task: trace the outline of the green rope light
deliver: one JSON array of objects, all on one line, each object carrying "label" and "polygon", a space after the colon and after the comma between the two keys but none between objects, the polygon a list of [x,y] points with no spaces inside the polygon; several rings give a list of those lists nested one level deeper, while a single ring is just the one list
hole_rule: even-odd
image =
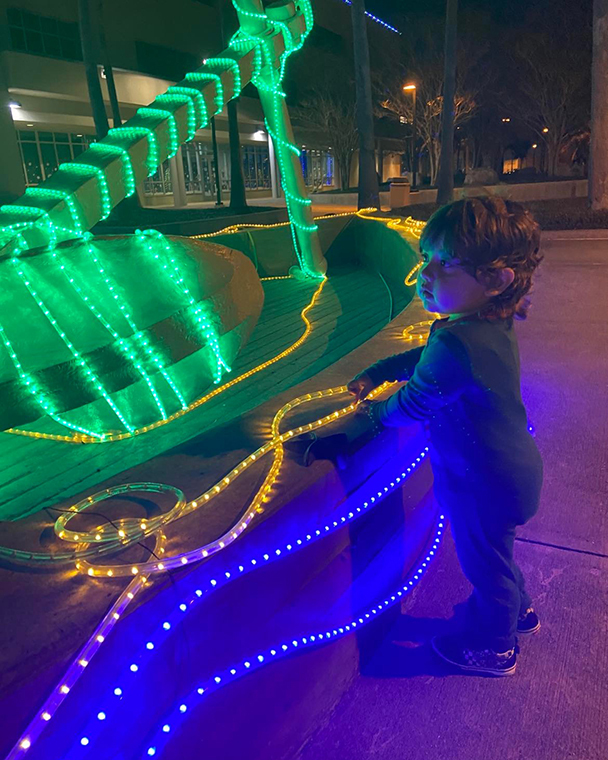
[{"label": "green rope light", "polygon": [[78,209],[72,193],[66,190],[52,189],[37,187],[28,187],[25,193],[26,198],[45,200],[61,200],[65,202],[73,222],[74,228],[77,232],[84,232],[84,230]]},{"label": "green rope light", "polygon": [[233,76],[233,88],[235,95],[240,93],[242,89],[242,82],[239,64],[237,61],[231,58],[226,58],[214,57],[206,63],[207,68],[214,68],[218,67],[230,70]]},{"label": "green rope light", "polygon": [[25,371],[10,341],[2,324],[0,324],[0,336],[12,362],[21,380],[30,394],[32,395],[39,406],[50,418],[62,425],[76,432],[99,439],[104,438],[95,432],[66,421],[58,416],[57,412],[34,378]]},{"label": "green rope light", "polygon": [[109,295],[115,302],[132,332],[132,336],[141,346],[149,358],[155,365],[179,401],[182,409],[187,408],[187,403],[184,397],[169,374],[160,356],[154,351],[145,335],[141,333],[125,301],[121,300],[114,285],[108,276],[102,264],[96,254],[94,247],[91,243],[93,237],[89,232],[83,237],[88,246],[88,251],[98,270],[100,277],[103,281]]},{"label": "green rope light", "polygon": [[[163,419],[167,419],[167,414],[150,376],[135,353],[133,348],[126,339],[122,337],[106,319],[92,301],[91,296],[86,294],[78,284],[73,276],[67,271],[65,263],[59,260],[55,249],[51,251],[54,260],[59,264],[59,268],[84,305],[90,310],[93,315],[112,336],[120,352],[130,361],[149,388],[155,403]],[[93,255],[93,248],[90,241],[86,241],[88,253]]]},{"label": "green rope light", "polygon": [[[202,71],[187,73],[185,79],[190,82],[215,82],[216,88],[216,93],[214,97],[214,101],[217,109],[214,115],[220,114],[224,107],[224,90],[221,78],[218,74],[214,74],[210,72],[203,72]],[[209,66],[209,62],[205,65]]]},{"label": "green rope light", "polygon": [[171,105],[177,106],[186,105],[188,111],[187,122],[187,127],[188,141],[193,139],[197,128],[197,123],[196,108],[192,99],[186,95],[182,94],[167,93],[157,97],[155,101],[157,103],[168,103]]},{"label": "green rope light", "polygon": [[148,107],[142,107],[137,110],[137,114],[144,118],[150,118],[163,121],[167,120],[169,132],[169,138],[168,157],[174,156],[179,149],[181,143],[179,136],[175,115],[170,111],[163,109]]},{"label": "green rope light", "polygon": [[123,167],[124,175],[123,180],[125,187],[125,197],[130,197],[136,192],[136,181],[131,158],[128,152],[124,147],[106,142],[97,142],[91,144],[88,148],[95,153],[98,152],[107,154],[120,156],[123,162]]},{"label": "green rope light", "polygon": [[58,323],[32,284],[31,280],[24,270],[23,262],[17,258],[13,258],[12,262],[18,275],[46,318],[72,355],[81,369],[85,377],[103,397],[110,408],[127,431],[132,433],[134,429],[128,422],[108,393],[95,373]]},{"label": "green rope light", "polygon": [[[301,270],[307,277],[322,278],[311,245],[302,253],[306,241],[316,240],[317,228],[310,212],[311,201],[301,189],[300,150],[290,137],[289,124],[284,111],[284,93],[281,86],[288,58],[302,46],[314,22],[310,0],[300,0],[297,10],[303,14],[306,26],[303,35],[296,21],[293,33],[290,24],[241,7],[247,0],[232,0],[240,18],[259,22],[259,32],[255,35],[242,28],[230,41],[228,54],[208,60],[201,70],[188,74],[182,83],[170,87],[148,107],[138,109],[135,123],[111,129],[103,140],[92,144],[80,160],[61,165],[50,187],[28,188],[22,202],[1,207],[9,222],[0,227],[0,243],[26,289],[71,354],[87,383],[96,390],[126,431],[132,432],[134,428],[61,325],[63,319],[52,314],[49,305],[32,283],[33,272],[20,256],[32,246],[46,245],[59,269],[79,299],[102,327],[112,336],[117,348],[145,383],[162,418],[166,419],[167,411],[156,386],[161,376],[183,410],[188,403],[166,368],[162,356],[150,342],[147,334],[139,329],[119,288],[108,275],[85,228],[95,218],[106,218],[116,202],[135,193],[138,180],[132,152],[136,144],[145,138],[147,151],[144,161],[149,176],[157,171],[162,155],[174,156],[180,145],[180,125],[187,140],[193,139],[196,130],[208,124],[210,116],[202,86],[209,82],[214,83],[215,115],[226,106],[226,89],[222,80],[228,72],[232,77],[231,97],[238,97],[243,87],[240,59],[251,55],[251,81],[267,99],[265,125],[275,145],[289,216],[293,244]],[[196,326],[214,356],[213,376],[216,383],[230,368],[222,356],[218,336],[210,319],[192,295],[172,253],[170,242],[155,230],[137,234],[151,252],[150,258],[173,285],[178,287],[189,305]],[[84,241],[88,255],[96,267],[108,297],[118,308],[131,334],[113,324],[88,290],[67,267],[57,247],[59,240],[78,239]],[[45,415],[71,430],[103,441],[105,435],[62,419],[47,390],[22,364],[4,326],[0,325],[2,342],[22,383]],[[74,186],[81,178],[95,178],[100,210],[92,213],[82,206]],[[99,159],[121,160],[120,186],[111,192],[104,169],[97,165]],[[275,50],[276,35],[281,36],[284,48],[277,61]],[[66,205],[70,224],[64,224],[62,207],[58,202]],[[149,374],[152,366],[159,376],[154,378]],[[157,133],[164,123],[167,131]]]},{"label": "green rope light", "polygon": [[184,95],[190,98],[195,108],[196,124],[196,129],[200,129],[207,124],[209,119],[205,100],[200,90],[191,87],[177,86],[170,86],[167,91],[168,94]]},{"label": "green rope light", "polygon": [[160,162],[160,150],[157,136],[153,130],[143,127],[119,127],[108,130],[108,138],[115,138],[119,140],[125,140],[129,145],[136,140],[146,137],[148,141],[148,153],[146,161],[146,165],[148,169],[148,176],[154,174],[157,169]]},{"label": "green rope light", "polygon": [[[313,24],[313,15],[309,0],[303,0],[301,7],[306,23],[306,33],[296,42],[287,23],[267,18],[266,14],[245,10],[239,0],[231,0],[240,17],[249,18],[264,23],[264,31],[258,34],[252,34],[240,29],[230,42],[230,47],[238,48],[245,42],[256,46],[260,53],[256,70],[252,81],[259,90],[268,94],[271,99],[273,125],[266,117],[265,125],[268,132],[275,143],[281,178],[281,185],[284,192],[291,226],[292,239],[300,267],[306,276],[321,279],[324,275],[312,270],[302,254],[298,239],[298,233],[306,235],[316,234],[319,228],[315,223],[307,224],[297,220],[298,208],[309,209],[312,202],[300,192],[292,170],[289,164],[289,153],[298,159],[302,151],[285,135],[278,133],[277,128],[285,131],[285,126],[281,111],[285,95],[281,87],[288,57],[301,48]],[[272,37],[265,32],[268,27],[282,34],[285,49],[280,58],[280,64],[278,73],[273,65]]]},{"label": "green rope light", "polygon": [[100,168],[91,164],[71,162],[73,163],[62,163],[57,171],[83,176],[95,176],[98,182],[101,201],[101,218],[104,219],[110,214],[113,207],[110,196],[108,184],[104,171]]},{"label": "green rope light", "polygon": [[[162,233],[155,230],[137,230],[136,234],[150,253],[161,265],[173,282],[185,297],[194,313],[197,327],[210,347],[215,357],[216,365],[214,372],[214,383],[219,384],[224,371],[231,372],[230,368],[222,356],[217,333],[208,317],[192,295],[184,279],[172,254],[170,245]],[[162,262],[158,252],[154,250],[152,243],[155,239],[163,249],[170,263]]]}]

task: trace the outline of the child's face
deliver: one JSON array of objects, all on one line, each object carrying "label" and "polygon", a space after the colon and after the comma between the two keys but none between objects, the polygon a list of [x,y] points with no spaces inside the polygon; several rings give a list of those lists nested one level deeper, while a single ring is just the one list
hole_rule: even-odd
[{"label": "child's face", "polygon": [[451,257],[449,253],[444,251],[440,242],[432,246],[427,245],[424,251],[421,250],[422,265],[418,273],[417,292],[421,299],[426,310],[452,316],[460,316],[476,312],[488,303],[490,299],[485,286],[474,277],[458,260]]}]

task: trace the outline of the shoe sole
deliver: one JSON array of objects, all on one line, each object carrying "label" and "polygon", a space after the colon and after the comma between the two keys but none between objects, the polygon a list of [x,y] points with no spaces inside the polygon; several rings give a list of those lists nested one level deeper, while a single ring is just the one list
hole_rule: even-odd
[{"label": "shoe sole", "polygon": [[537,634],[540,631],[541,625],[540,621],[534,628],[530,629],[522,630],[518,629],[517,632],[518,635],[526,636],[533,635]]},{"label": "shoe sole", "polygon": [[494,670],[494,669],[471,666],[458,663],[450,659],[435,646],[435,642],[431,639],[431,645],[434,651],[442,660],[459,669],[469,672],[490,675],[496,677],[511,676],[515,674],[516,667],[516,663],[508,669]]}]

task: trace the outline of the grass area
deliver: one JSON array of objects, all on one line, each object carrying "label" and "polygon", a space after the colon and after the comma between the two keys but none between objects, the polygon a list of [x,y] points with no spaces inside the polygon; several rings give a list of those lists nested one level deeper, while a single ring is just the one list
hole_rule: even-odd
[{"label": "grass area", "polygon": [[[566,199],[535,201],[529,201],[523,204],[533,213],[543,230],[594,229],[608,229],[608,210],[595,211],[590,209],[586,198],[570,198]],[[407,206],[394,211],[406,215],[410,215],[416,219],[427,220],[439,205],[432,203]]]}]

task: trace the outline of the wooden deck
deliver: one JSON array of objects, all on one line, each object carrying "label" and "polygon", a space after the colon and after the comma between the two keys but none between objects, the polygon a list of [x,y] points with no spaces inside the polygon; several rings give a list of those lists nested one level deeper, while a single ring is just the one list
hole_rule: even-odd
[{"label": "wooden deck", "polygon": [[[0,518],[6,520],[21,517],[75,495],[94,489],[97,484],[193,438],[200,433],[239,417],[276,394],[319,372],[366,341],[390,321],[392,301],[385,283],[377,273],[367,269],[337,271],[330,277],[309,316],[313,329],[304,343],[283,359],[239,383],[177,420],[137,438],[103,444],[83,445],[33,439],[7,434],[0,434],[0,455],[3,466],[0,475]],[[266,300],[258,325],[226,380],[236,377],[279,354],[298,340],[305,328],[300,312],[310,301],[319,284],[291,279],[264,281]]]}]

